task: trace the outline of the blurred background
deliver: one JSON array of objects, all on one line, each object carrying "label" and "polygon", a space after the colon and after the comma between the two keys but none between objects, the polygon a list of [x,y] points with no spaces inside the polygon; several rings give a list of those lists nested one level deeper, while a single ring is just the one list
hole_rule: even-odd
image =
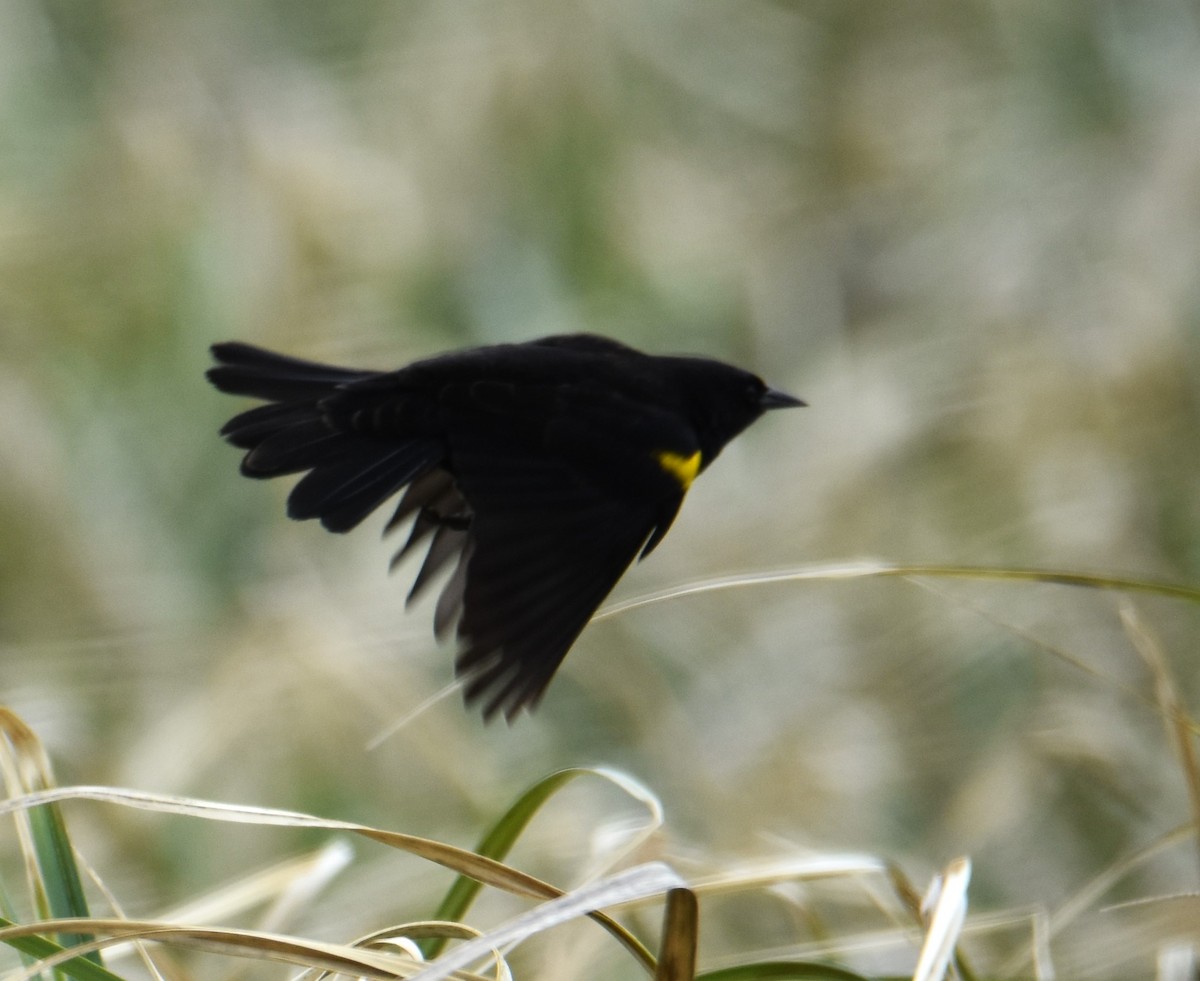
[{"label": "blurred background", "polygon": [[[668,824],[649,850],[690,875],[789,852],[860,851],[898,859],[919,882],[956,854],[974,859],[973,910],[1011,914],[1015,927],[975,941],[984,964],[1027,943],[1031,911],[1055,911],[1101,872],[1190,819],[1185,785],[1116,595],[1047,585],[885,580],[778,584],[665,602],[600,621],[584,632],[535,717],[488,727],[448,697],[372,751],[365,744],[451,681],[451,653],[432,640],[432,603],[403,613],[410,567],[389,578],[381,514],[344,539],[283,516],[288,482],[248,483],[216,430],[241,404],[204,383],[208,344],[235,337],[311,358],[384,369],[453,347],[588,329],[658,352],[711,354],[755,370],[812,407],[764,419],[697,483],[666,543],[617,587],[617,601],[708,576],[858,559],[1051,567],[1200,581],[1200,12],[1179,0],[1115,3],[594,0],[202,0],[3,0],[0,20],[0,694],[46,740],[62,783],[110,784],[315,812],[467,844],[531,782],[564,765],[622,767],[661,796]],[[90,854],[131,911],[142,915],[312,842],[302,836],[186,824],[76,805]],[[448,878],[408,860],[370,852],[315,918],[315,933],[337,939],[427,912]],[[581,880],[602,837],[628,816],[617,794],[578,788],[555,803],[515,862],[566,887]],[[706,906],[703,962],[780,949],[820,934],[791,893]],[[1092,910],[1054,940],[1059,967],[1099,976],[1153,963],[1153,945],[1128,944],[1120,914]],[[1139,597],[1134,612],[1170,665],[1186,703],[1197,694],[1197,611],[1182,602]],[[1181,845],[1123,877],[1098,905],[1197,888],[1195,851]]]}]

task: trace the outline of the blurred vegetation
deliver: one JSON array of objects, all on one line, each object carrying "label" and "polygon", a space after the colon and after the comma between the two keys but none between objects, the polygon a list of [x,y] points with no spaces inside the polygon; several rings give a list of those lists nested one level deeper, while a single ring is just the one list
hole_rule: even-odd
[{"label": "blurred vegetation", "polygon": [[[712,353],[757,370],[812,408],[763,421],[696,485],[667,543],[617,589],[622,598],[708,575],[855,558],[1103,570],[1190,583],[1200,580],[1200,17],[1188,3],[792,2],[656,2],[156,0],[13,0],[0,6],[0,634],[4,699],[46,740],[63,782],[106,783],[316,812],[466,843],[523,788],[557,767],[596,762],[624,767],[661,795],[668,820],[656,853],[696,870],[796,848],[868,851],[902,860],[918,879],[959,853],[974,859],[973,910],[1054,910],[1104,870],[1191,818],[1185,784],[1116,597],[1044,585],[862,581],[776,585],[661,603],[589,627],[535,717],[488,729],[447,698],[372,752],[364,744],[450,680],[450,656],[431,639],[429,607],[403,613],[404,571],[388,579],[380,518],[345,540],[283,517],[284,486],[249,485],[215,431],[236,406],[203,382],[209,343],[238,337],[318,359],[385,367],[454,346],[592,329],[653,350]],[[145,817],[106,814],[91,856],[139,914],[308,842],[221,830],[148,835]],[[315,916],[329,936],[348,936],[430,907],[446,883],[384,864],[363,870]],[[820,930],[790,894],[771,913],[717,902],[702,930],[701,962],[801,942]],[[543,816],[538,848],[512,860],[565,885],[611,820],[605,802],[581,790]],[[1148,973],[1164,936],[1115,945],[1112,915],[1094,911],[1054,941],[1060,973],[1099,977]],[[1135,611],[1164,652],[1186,705],[1200,694],[1194,655],[1200,613],[1179,602],[1137,598]],[[1104,903],[1196,889],[1195,854],[1179,847],[1122,880]]]}]

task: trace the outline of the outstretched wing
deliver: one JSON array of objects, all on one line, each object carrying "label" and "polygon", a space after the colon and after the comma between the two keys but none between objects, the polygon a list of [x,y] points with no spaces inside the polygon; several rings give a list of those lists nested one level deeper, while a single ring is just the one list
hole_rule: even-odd
[{"label": "outstretched wing", "polygon": [[682,499],[619,497],[593,482],[567,461],[531,448],[520,449],[471,435],[455,439],[453,458],[456,482],[472,511],[461,570],[451,577],[438,614],[461,598],[456,669],[465,680],[467,702],[483,699],[485,719],[501,710],[509,720],[522,709],[535,706],[565,655],[602,601],[657,529],[669,525]]},{"label": "outstretched wing", "polygon": [[609,499],[571,481],[571,473],[559,464],[523,460],[521,469],[498,474],[496,458],[484,464],[485,487],[466,479],[476,503],[466,546],[469,550],[458,633],[462,647],[454,666],[467,680],[467,702],[485,698],[485,718],[501,710],[508,717],[535,705],[577,637],[655,528],[655,513],[631,511],[627,502]]}]

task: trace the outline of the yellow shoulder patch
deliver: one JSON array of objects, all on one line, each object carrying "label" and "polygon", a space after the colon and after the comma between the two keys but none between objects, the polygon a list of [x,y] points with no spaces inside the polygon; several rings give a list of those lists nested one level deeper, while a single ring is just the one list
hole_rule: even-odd
[{"label": "yellow shoulder patch", "polygon": [[687,490],[698,474],[701,466],[701,454],[699,450],[689,456],[685,456],[669,451],[659,451],[656,455],[658,461],[664,470],[676,478],[679,482],[683,490]]}]

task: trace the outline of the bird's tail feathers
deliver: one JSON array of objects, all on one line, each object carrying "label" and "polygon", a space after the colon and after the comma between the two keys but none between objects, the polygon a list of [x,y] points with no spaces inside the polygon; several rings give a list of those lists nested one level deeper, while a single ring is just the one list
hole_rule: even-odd
[{"label": "bird's tail feathers", "polygon": [[208,379],[218,389],[229,394],[249,396],[280,402],[321,399],[339,386],[374,376],[380,372],[331,366],[284,355],[240,342],[226,342],[213,345],[211,351],[218,365],[207,372]]},{"label": "bird's tail feathers", "polygon": [[376,376],[378,372],[346,369],[293,358],[242,343],[232,342],[213,345],[212,352],[219,365],[209,370],[208,379],[221,391],[269,400],[269,404],[247,410],[231,419],[220,432],[230,443],[247,451],[240,466],[243,475],[262,479],[308,471],[288,496],[288,514],[295,519],[319,518],[328,530],[348,532],[411,480],[437,464],[441,452],[434,442],[421,439],[385,444],[367,434],[330,427],[320,403],[344,385]]}]

